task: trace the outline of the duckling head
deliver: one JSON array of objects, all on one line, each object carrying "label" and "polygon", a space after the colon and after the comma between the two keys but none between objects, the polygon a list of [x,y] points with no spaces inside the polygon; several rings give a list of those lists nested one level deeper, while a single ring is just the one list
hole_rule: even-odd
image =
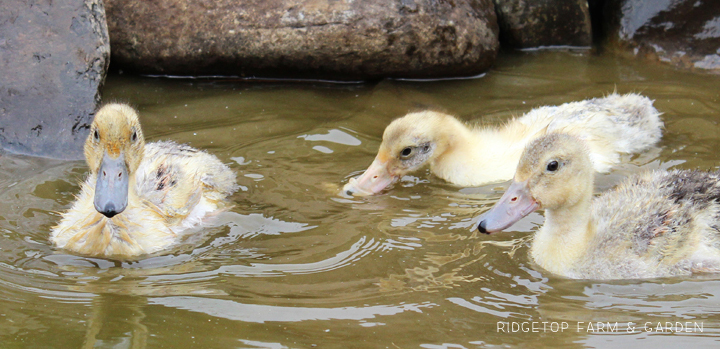
[{"label": "duckling head", "polygon": [[145,144],[137,113],[132,107],[124,104],[107,104],[97,112],[84,147],[84,155],[91,172],[97,179],[95,188],[94,205],[97,211],[110,218],[122,212],[127,207],[128,197],[128,190],[131,179],[142,159]]},{"label": "duckling head", "polygon": [[401,118],[395,120],[385,129],[382,142],[377,155],[370,167],[358,179],[352,178],[342,190],[349,195],[371,195],[376,194],[408,173],[415,171],[444,153],[452,140],[452,127],[462,124],[452,116],[432,111],[422,111],[424,112],[411,113]]},{"label": "duckling head", "polygon": [[592,195],[594,170],[584,143],[575,137],[564,134],[549,134],[533,141],[525,149],[518,165],[513,181],[507,190],[491,210],[482,217],[478,225],[478,230],[483,233],[489,233],[502,231],[537,209],[555,210],[574,206]]}]

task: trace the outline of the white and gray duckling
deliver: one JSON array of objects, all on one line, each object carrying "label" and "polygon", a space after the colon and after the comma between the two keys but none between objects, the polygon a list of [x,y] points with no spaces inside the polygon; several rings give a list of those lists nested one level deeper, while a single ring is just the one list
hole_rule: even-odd
[{"label": "white and gray duckling", "polygon": [[682,170],[649,172],[628,178],[615,188],[593,199],[594,172],[586,143],[573,136],[562,134],[550,134],[531,142],[524,151],[511,185],[491,210],[481,217],[478,228],[482,233],[490,233],[504,230],[526,215],[538,209],[545,209],[545,223],[535,234],[530,250],[531,258],[541,267],[553,273],[575,279],[628,279],[661,277],[720,271],[720,173]]},{"label": "white and gray duckling", "polygon": [[452,116],[434,111],[411,113],[394,121],[385,129],[381,145],[374,161],[361,177],[351,179],[342,190],[349,195],[370,195],[378,193],[405,175],[428,165],[433,174],[456,185],[467,187],[499,182],[511,179],[524,148],[532,140],[543,135],[555,132],[572,134],[587,142],[593,167],[596,171],[605,172],[619,162],[623,153],[630,154],[645,151],[661,139],[663,123],[649,98],[636,94],[621,95],[614,93],[605,97],[553,106],[536,108],[519,118],[513,119],[499,127],[470,127]]}]

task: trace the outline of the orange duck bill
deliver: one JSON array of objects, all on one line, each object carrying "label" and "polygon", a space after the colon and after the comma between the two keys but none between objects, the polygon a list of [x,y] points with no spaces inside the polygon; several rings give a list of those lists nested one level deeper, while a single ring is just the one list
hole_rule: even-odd
[{"label": "orange duck bill", "polygon": [[533,198],[530,192],[527,181],[521,182],[513,182],[502,197],[486,214],[482,216],[478,225],[478,230],[482,233],[488,234],[501,231],[509,227],[521,219],[539,208],[540,204]]}]

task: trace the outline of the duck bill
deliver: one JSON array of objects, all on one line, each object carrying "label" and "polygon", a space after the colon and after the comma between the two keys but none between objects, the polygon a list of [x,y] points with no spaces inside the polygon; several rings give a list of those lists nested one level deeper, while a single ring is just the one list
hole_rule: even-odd
[{"label": "duck bill", "polygon": [[357,179],[353,178],[344,186],[343,191],[349,195],[354,195],[361,196],[377,194],[388,186],[396,181],[399,177],[391,174],[388,169],[387,163],[381,161],[376,158],[367,170],[359,177]]},{"label": "duck bill", "polygon": [[501,231],[509,227],[521,219],[539,208],[540,204],[533,198],[530,192],[527,181],[521,182],[514,181],[501,198],[481,219],[478,225],[478,230],[483,233],[487,234]]},{"label": "duck bill", "polygon": [[127,206],[128,198],[128,188],[129,184],[128,171],[123,154],[114,159],[108,156],[107,152],[103,155],[103,159],[97,174],[97,180],[95,189],[94,204],[96,210],[109,218],[110,218],[124,211]]}]

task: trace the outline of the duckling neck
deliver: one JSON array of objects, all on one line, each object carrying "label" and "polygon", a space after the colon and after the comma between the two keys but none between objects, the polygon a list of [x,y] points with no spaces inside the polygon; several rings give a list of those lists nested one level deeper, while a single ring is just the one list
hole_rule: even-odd
[{"label": "duckling neck", "polygon": [[466,125],[453,118],[448,120],[448,122],[437,129],[435,138],[440,141],[430,162],[430,167],[434,174],[448,181],[462,185],[463,178],[470,169],[467,157],[475,152],[472,146],[474,139],[473,135]]},{"label": "duckling neck", "polygon": [[475,186],[507,180],[512,178],[520,158],[525,147],[533,135],[530,129],[515,119],[500,128],[479,128],[471,129],[458,121],[455,125],[442,130],[448,140],[447,147],[436,155],[431,167],[435,175],[461,186]]},{"label": "duckling neck", "polygon": [[575,267],[585,253],[589,244],[595,233],[591,217],[591,201],[589,196],[574,205],[555,209],[549,209],[545,211],[546,218],[544,226],[536,233],[531,248],[531,257],[542,267],[556,274],[567,275],[569,270]]},{"label": "duckling neck", "polygon": [[431,163],[431,168],[434,174],[448,181],[461,186],[474,186],[511,179],[522,151],[522,147],[518,147],[504,134],[492,129],[470,129],[459,121],[452,128],[443,129],[444,137],[447,141],[434,157]]}]

